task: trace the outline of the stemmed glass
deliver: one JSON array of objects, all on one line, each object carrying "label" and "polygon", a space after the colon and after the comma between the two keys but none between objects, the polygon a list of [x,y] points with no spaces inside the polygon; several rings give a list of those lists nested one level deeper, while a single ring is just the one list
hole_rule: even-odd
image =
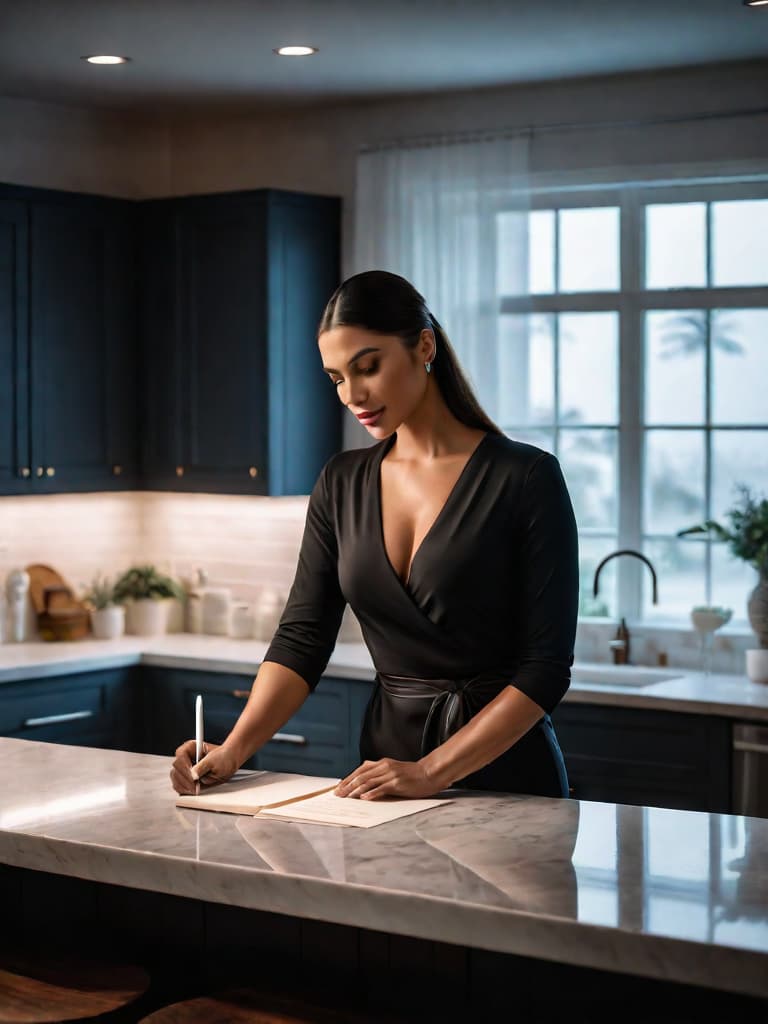
[{"label": "stemmed glass", "polygon": [[701,668],[704,675],[709,677],[711,670],[713,639],[714,633],[732,618],[732,609],[719,606],[695,606],[691,612],[691,619],[694,627],[700,635],[700,648]]}]

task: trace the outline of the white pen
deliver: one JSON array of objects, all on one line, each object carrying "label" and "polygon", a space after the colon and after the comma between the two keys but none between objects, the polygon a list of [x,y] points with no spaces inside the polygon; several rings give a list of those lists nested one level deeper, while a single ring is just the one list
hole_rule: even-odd
[{"label": "white pen", "polygon": [[[203,738],[204,734],[203,715],[203,704],[201,695],[197,695],[195,706],[195,741],[196,745],[195,754],[195,763],[197,764],[201,759],[203,755]],[[196,794],[199,794],[200,786],[199,780],[196,783]]]}]

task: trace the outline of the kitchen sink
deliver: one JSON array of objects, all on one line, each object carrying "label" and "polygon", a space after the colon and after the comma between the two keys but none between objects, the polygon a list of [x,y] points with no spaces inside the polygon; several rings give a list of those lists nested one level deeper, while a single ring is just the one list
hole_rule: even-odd
[{"label": "kitchen sink", "polygon": [[604,685],[620,685],[641,687],[674,679],[680,678],[683,673],[643,666],[623,665],[614,665],[575,663],[571,669],[571,677],[573,682],[585,684]]}]

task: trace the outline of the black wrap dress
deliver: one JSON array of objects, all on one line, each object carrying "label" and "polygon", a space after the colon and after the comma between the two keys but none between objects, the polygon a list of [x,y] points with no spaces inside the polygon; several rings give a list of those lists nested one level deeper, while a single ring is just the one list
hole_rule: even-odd
[{"label": "black wrap dress", "polygon": [[445,503],[413,557],[408,580],[404,585],[387,556],[382,528],[380,466],[397,435],[366,448],[338,453],[326,463],[311,494],[295,578],[281,620],[264,658],[295,670],[313,690],[331,658],[346,602],[357,616],[376,670],[376,683],[364,717],[360,740],[360,760],[387,757],[415,761],[446,740],[510,683],[542,707],[542,717],[531,730],[494,761],[456,784],[467,788],[558,796],[568,794],[567,777],[550,716],[569,686],[578,608],[578,543],[572,504],[556,457],[536,447],[488,432],[472,452]]}]

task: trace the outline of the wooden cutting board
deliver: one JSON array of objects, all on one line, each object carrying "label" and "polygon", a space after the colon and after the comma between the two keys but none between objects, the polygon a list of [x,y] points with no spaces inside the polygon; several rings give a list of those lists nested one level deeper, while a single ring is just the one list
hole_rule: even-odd
[{"label": "wooden cutting board", "polygon": [[[48,565],[38,564],[31,564],[24,567],[30,578],[30,584],[29,593],[31,601],[37,615],[42,614],[45,610],[45,587],[68,587],[66,581],[58,572]],[[73,595],[70,604],[77,604]],[[55,603],[60,606],[60,600]]]}]

